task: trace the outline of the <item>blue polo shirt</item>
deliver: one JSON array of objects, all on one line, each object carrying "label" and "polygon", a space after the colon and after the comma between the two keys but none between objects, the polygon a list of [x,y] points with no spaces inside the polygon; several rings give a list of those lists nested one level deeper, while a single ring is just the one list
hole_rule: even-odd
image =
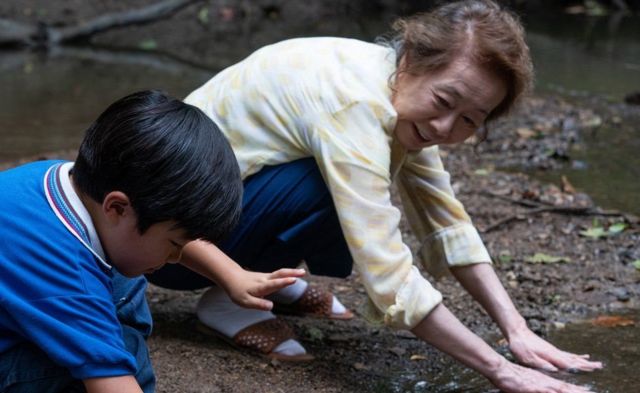
[{"label": "blue polo shirt", "polygon": [[135,358],[126,350],[112,297],[111,268],[107,262],[88,214],[71,188],[68,175],[71,164],[51,161],[41,161],[5,171],[0,174],[0,353],[24,342],[31,342],[44,351],[55,363],[68,368],[76,379],[136,374]]}]

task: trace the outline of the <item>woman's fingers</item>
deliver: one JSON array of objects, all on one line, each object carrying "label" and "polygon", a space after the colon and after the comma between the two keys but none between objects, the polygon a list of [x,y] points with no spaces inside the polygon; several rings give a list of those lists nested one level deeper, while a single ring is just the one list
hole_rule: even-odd
[{"label": "woman's fingers", "polygon": [[593,371],[603,367],[602,363],[598,361],[592,361],[588,360],[589,355],[578,355],[564,351],[556,350],[555,353],[547,352],[542,356],[545,356],[546,360],[561,369],[576,371]]},{"label": "woman's fingers", "polygon": [[561,393],[587,393],[592,391],[589,387],[575,385],[553,378],[538,371],[511,363],[506,363],[493,382],[498,387],[503,391],[509,393],[538,393],[542,392]]}]

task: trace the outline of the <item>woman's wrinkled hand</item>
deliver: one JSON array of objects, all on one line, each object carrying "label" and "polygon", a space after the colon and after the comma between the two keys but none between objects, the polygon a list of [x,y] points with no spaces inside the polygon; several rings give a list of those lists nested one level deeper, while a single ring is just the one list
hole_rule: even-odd
[{"label": "woman's wrinkled hand", "polygon": [[512,335],[509,339],[509,348],[515,357],[521,364],[534,368],[550,371],[566,370],[573,371],[594,371],[603,367],[601,362],[589,360],[589,355],[579,355],[560,350],[553,345],[538,336],[526,327],[516,334]]},{"label": "woman's wrinkled hand", "polygon": [[226,282],[225,289],[235,304],[246,308],[250,308],[268,311],[272,309],[273,303],[263,297],[294,283],[296,279],[305,275],[305,269],[281,269],[271,273],[262,273],[243,270],[238,276],[233,279]]},{"label": "woman's wrinkled hand", "polygon": [[491,382],[503,392],[508,393],[584,393],[593,392],[590,388],[569,383],[550,377],[538,371],[509,362],[505,359],[497,371],[489,378]]}]

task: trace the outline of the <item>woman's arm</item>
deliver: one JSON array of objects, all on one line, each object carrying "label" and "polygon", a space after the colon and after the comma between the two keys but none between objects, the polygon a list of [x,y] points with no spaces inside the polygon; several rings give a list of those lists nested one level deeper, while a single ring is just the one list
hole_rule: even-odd
[{"label": "woman's arm", "polygon": [[440,304],[429,313],[412,331],[415,335],[485,376],[497,387],[505,392],[524,393],[545,392],[568,393],[583,393],[591,391],[585,388],[560,381],[545,375],[535,370],[513,364],[497,353],[481,339],[475,335],[464,326],[457,319],[444,305]]},{"label": "woman's arm", "polygon": [[305,273],[304,269],[281,269],[272,273],[264,273],[252,272],[245,270],[214,245],[208,242],[198,240],[189,243],[185,246],[182,252],[180,263],[192,270],[210,279],[222,287],[236,304],[245,307],[266,310],[270,310],[273,305],[271,301],[261,298],[294,283],[297,277],[302,277]]},{"label": "woman's arm", "polygon": [[519,313],[498,278],[492,266],[486,263],[463,266],[452,267],[451,272],[462,285],[482,306],[499,326],[503,334],[509,343],[510,349],[517,359],[525,365],[551,371],[557,371],[557,369],[574,369],[584,371],[591,371],[602,367],[601,362],[587,361],[588,355],[578,355],[562,351],[536,335],[528,328],[524,319]]}]

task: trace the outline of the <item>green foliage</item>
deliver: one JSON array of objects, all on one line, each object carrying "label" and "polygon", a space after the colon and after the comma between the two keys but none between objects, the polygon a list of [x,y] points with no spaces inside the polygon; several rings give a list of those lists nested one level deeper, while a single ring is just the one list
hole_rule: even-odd
[{"label": "green foliage", "polygon": [[632,264],[638,271],[640,271],[640,259],[633,261]]},{"label": "green foliage", "polygon": [[501,264],[507,264],[511,262],[513,257],[512,256],[510,252],[506,250],[502,250],[498,255],[498,260],[500,263]]},{"label": "green foliage", "polygon": [[209,21],[209,9],[206,7],[204,7],[198,12],[197,17],[200,23],[204,25],[207,25]]},{"label": "green foliage", "polygon": [[156,41],[152,39],[148,39],[141,41],[138,43],[138,47],[143,50],[153,50],[157,49],[158,46]]},{"label": "green foliage", "polygon": [[306,333],[308,337],[311,341],[318,342],[322,341],[324,338],[324,333],[319,328],[312,326],[310,326],[306,328]]},{"label": "green foliage", "polygon": [[610,225],[606,230],[604,227],[600,226],[597,220],[594,220],[593,226],[584,230],[579,232],[580,235],[586,237],[593,239],[598,239],[613,236],[618,234],[622,232],[626,229],[627,225],[623,223],[617,223]]}]

